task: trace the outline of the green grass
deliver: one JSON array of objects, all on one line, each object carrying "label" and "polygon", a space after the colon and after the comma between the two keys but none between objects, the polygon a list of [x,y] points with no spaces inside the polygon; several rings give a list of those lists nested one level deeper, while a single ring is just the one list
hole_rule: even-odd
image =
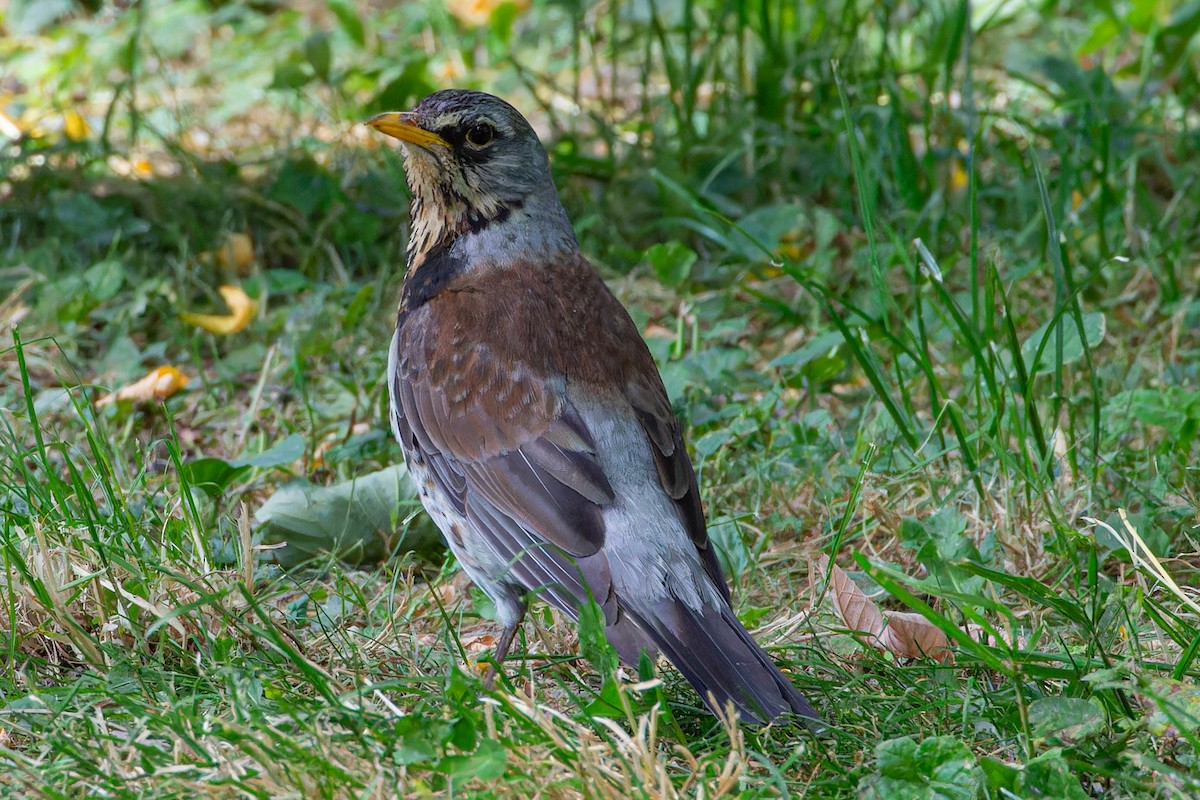
[{"label": "green grass", "polygon": [[[1183,798],[1199,794],[1200,638],[1197,453],[1200,436],[1200,217],[1196,5],[751,3],[679,2],[502,5],[478,28],[438,4],[257,4],[162,0],[93,14],[70,4],[15,2],[0,14],[0,109],[24,134],[0,139],[0,678],[0,793],[14,797],[946,797]],[[738,730],[712,717],[672,670],[616,688],[572,624],[536,605],[498,691],[484,692],[477,668],[495,634],[486,600],[449,565],[393,466],[402,459],[386,428],[385,354],[402,270],[407,198],[398,155],[355,123],[448,84],[480,87],[511,98],[541,130],[580,240],[644,330],[683,421],[738,610],[836,730],[824,739],[790,729]],[[836,592],[808,564],[826,553],[884,610],[912,612],[953,643],[952,663],[890,656],[839,617]],[[239,284],[261,303],[250,325],[228,337],[204,333],[178,319],[181,312],[221,312],[218,285]],[[193,379],[165,403],[95,405],[97,398],[167,363]],[[234,232],[251,237],[254,260],[229,270],[215,254]],[[281,538],[308,563],[282,569]]]}]

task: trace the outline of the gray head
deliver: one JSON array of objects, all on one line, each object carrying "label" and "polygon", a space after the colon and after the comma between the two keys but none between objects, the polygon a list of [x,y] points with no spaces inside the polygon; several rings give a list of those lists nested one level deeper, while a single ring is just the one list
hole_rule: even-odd
[{"label": "gray head", "polygon": [[554,186],[545,150],[528,122],[514,107],[497,97],[478,91],[442,90],[425,97],[412,111],[382,113],[366,124],[403,142],[407,179],[413,193],[414,240],[410,243],[410,257],[467,234],[478,233],[496,222],[504,222],[514,215],[543,217],[543,223],[568,225]]}]

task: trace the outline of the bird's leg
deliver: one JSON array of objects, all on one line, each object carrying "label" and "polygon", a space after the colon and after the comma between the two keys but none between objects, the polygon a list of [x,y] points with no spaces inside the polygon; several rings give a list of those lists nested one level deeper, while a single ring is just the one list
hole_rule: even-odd
[{"label": "bird's leg", "polygon": [[520,620],[505,626],[501,633],[493,655],[493,661],[483,679],[484,686],[488,690],[493,690],[499,667],[504,661],[520,627]]}]

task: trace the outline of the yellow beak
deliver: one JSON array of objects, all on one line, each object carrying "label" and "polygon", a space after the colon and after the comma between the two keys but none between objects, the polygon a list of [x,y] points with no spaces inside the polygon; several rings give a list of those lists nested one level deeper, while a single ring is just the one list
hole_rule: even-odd
[{"label": "yellow beak", "polygon": [[449,143],[439,135],[420,127],[417,123],[415,115],[411,112],[386,112],[377,115],[369,120],[365,124],[385,134],[406,142],[428,149],[435,145],[446,148],[450,147]]}]

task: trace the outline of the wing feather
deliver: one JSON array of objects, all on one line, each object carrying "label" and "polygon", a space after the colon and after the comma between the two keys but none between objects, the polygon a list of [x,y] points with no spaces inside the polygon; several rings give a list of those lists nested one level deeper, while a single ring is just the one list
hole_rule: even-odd
[{"label": "wing feather", "polygon": [[[530,588],[544,588],[548,600],[573,615],[590,590],[616,620],[607,562],[600,552],[605,541],[603,507],[613,502],[614,492],[600,464],[587,425],[550,380],[536,386],[518,364],[519,375],[508,376],[483,346],[474,348],[466,365],[484,373],[472,385],[520,387],[514,394],[522,404],[521,414],[503,414],[487,408],[487,392],[461,394],[457,388],[473,383],[469,376],[439,368],[437,349],[425,346],[432,332],[422,328],[419,314],[397,332],[393,394],[398,427],[407,447],[420,453],[440,491],[509,564],[512,581]],[[439,380],[439,376],[453,374],[453,381]]]}]

